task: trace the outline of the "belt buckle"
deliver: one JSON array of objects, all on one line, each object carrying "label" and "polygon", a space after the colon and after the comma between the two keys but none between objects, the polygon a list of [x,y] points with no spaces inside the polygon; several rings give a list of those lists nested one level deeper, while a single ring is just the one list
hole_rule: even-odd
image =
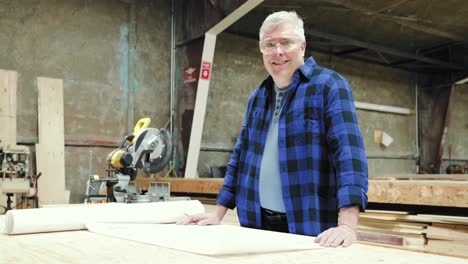
[{"label": "belt buckle", "polygon": [[265,213],[265,215],[270,216],[274,216],[279,215],[279,213],[268,209],[263,209]]}]

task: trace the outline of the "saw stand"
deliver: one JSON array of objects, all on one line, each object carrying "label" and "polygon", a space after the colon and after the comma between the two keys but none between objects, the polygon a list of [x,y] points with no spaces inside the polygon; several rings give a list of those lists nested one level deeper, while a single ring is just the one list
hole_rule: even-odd
[{"label": "saw stand", "polygon": [[14,193],[8,193],[6,194],[7,198],[7,207],[5,209],[5,214],[10,210],[12,210],[11,204],[13,203],[12,199],[10,198],[14,196]]}]

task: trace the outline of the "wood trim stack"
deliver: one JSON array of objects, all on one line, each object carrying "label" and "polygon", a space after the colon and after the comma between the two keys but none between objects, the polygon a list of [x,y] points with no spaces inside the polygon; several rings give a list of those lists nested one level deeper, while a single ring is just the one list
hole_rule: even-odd
[{"label": "wood trim stack", "polygon": [[438,254],[468,258],[468,217],[461,217],[437,215],[427,215],[421,214],[415,215],[411,215],[405,212],[379,211],[370,210],[360,214],[358,238],[361,242],[381,245]]}]

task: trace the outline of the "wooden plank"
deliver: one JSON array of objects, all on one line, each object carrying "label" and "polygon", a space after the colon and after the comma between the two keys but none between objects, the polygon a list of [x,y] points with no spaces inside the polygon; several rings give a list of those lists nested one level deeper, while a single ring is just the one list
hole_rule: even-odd
[{"label": "wooden plank", "polygon": [[426,245],[425,249],[427,252],[444,254],[453,256],[460,257],[468,258],[468,243],[464,242],[460,242],[441,240],[429,239],[428,242],[427,247]]},{"label": "wooden plank", "polygon": [[[247,264],[270,263],[284,264],[291,263],[299,264],[320,263],[338,264],[343,263],[355,264],[370,263],[396,263],[455,264],[464,263],[464,259],[433,255],[372,246],[355,244],[350,250],[342,248],[266,254],[258,254],[214,257],[206,256],[130,241],[108,237],[85,231],[77,231],[73,232],[59,232],[34,235],[8,236],[0,235],[0,263],[13,263],[17,264],[30,263],[32,258],[37,263],[128,263],[132,262],[139,263],[167,263],[170,259],[169,263],[212,264]],[[109,247],[113,249],[112,255],[108,253]]]},{"label": "wooden plank", "polygon": [[359,223],[359,227],[358,225],[359,230],[375,232],[381,233],[392,234],[411,234],[420,235],[425,233],[425,228],[424,230],[420,230],[412,228],[404,227],[393,226],[375,225],[371,225],[363,224]]},{"label": "wooden plank", "polygon": [[402,246],[403,244],[403,238],[400,236],[386,234],[374,233],[368,232],[358,231],[357,238],[360,241],[365,241],[370,242],[387,244],[394,245],[398,245]]},{"label": "wooden plank", "polygon": [[[5,70],[0,69],[0,148],[5,147],[9,145],[16,145],[17,141],[17,124],[16,120],[17,106],[17,79],[18,77],[17,72],[13,71]],[[1,193],[0,189],[0,206],[7,206],[7,197]],[[13,198],[12,207],[16,207],[16,198]]]},{"label": "wooden plank", "polygon": [[[374,180],[370,179],[369,184],[368,197],[370,202],[403,204],[426,205],[443,206],[464,207],[468,207],[468,182],[462,181],[439,181],[435,180],[431,181],[427,181],[423,180],[419,181],[380,180]],[[136,184],[143,189],[147,189],[149,182],[161,181],[162,182],[171,182],[171,192],[201,193],[208,194],[217,194],[223,183],[223,179],[210,179],[212,178],[200,179],[164,178],[145,178],[141,177],[136,179]]]},{"label": "wooden plank", "polygon": [[391,221],[384,221],[374,220],[364,219],[360,219],[359,224],[370,226],[394,227],[407,228],[418,230],[425,230],[428,225],[426,224],[417,223],[411,222]]},{"label": "wooden plank", "polygon": [[457,225],[440,225],[435,224],[437,225],[429,226],[427,228],[427,237],[430,239],[448,240],[468,242],[468,227],[465,226],[465,227]]},{"label": "wooden plank", "polygon": [[51,204],[61,204],[68,203],[69,199],[68,194],[65,190],[65,186],[64,131],[63,94],[63,80],[42,77],[38,77],[38,118],[39,144],[36,145],[37,171],[43,173],[38,182],[38,195],[40,205]]},{"label": "wooden plank", "polygon": [[402,204],[425,205],[441,206],[464,207],[468,207],[468,182],[462,181],[423,181],[425,180],[417,181],[385,180],[369,180],[369,184],[368,197],[370,202]]},{"label": "wooden plank", "polygon": [[205,179],[201,178],[195,179],[171,178],[155,178],[137,177],[134,183],[144,190],[147,190],[148,186],[150,182],[166,182],[170,183],[170,188],[171,192],[184,193],[214,194],[218,193],[225,179]]},{"label": "wooden plank", "polygon": [[16,121],[17,103],[17,72],[13,71],[3,70],[0,69],[0,142],[0,147],[10,145],[16,145],[17,135]]},{"label": "wooden plank", "polygon": [[38,88],[38,129],[39,143],[45,145],[50,145],[49,148],[64,149],[64,121],[63,98],[63,80],[41,77],[37,78]]},{"label": "wooden plank", "polygon": [[[72,232],[58,232],[28,235],[10,236],[0,234],[0,263],[13,263],[17,264],[30,263],[32,259],[37,263],[128,263],[132,262],[139,263],[166,263],[169,259],[171,263],[188,263],[195,264],[199,263],[222,264],[250,264],[267,263],[286,264],[290,263],[301,264],[321,263],[338,264],[347,263],[352,264],[375,263],[396,263],[455,264],[466,263],[465,259],[427,254],[402,250],[402,246],[394,246],[398,249],[386,248],[379,246],[371,246],[358,243],[349,248],[339,248],[323,250],[314,250],[263,254],[233,255],[217,257],[211,257],[130,241],[103,236],[86,231],[74,231]],[[112,254],[109,254],[109,248],[112,248]]]},{"label": "wooden plank", "polygon": [[365,219],[372,220],[393,221],[401,220],[405,218],[408,214],[408,212],[396,211],[389,211],[369,210],[364,211],[366,212],[361,212],[359,216],[361,220],[367,220]]},{"label": "wooden plank", "polygon": [[434,222],[442,223],[455,224],[463,225],[468,226],[468,217],[453,216],[439,215],[419,214],[417,216],[426,218],[430,219]]},{"label": "wooden plank", "polygon": [[[202,264],[228,264],[233,262],[227,262],[210,257],[159,247],[137,242],[108,237],[86,231],[75,231],[73,232],[57,232],[34,235],[29,235],[7,236],[0,233],[0,263],[4,263],[27,264],[32,262],[37,263],[57,264],[68,263],[179,263]],[[112,253],[107,252],[111,247]]]},{"label": "wooden plank", "polygon": [[370,179],[375,180],[396,180],[394,179],[403,180],[461,180],[468,181],[468,174],[409,174],[405,175],[397,175],[375,176],[371,176]]},{"label": "wooden plank", "polygon": [[68,202],[67,195],[65,189],[65,181],[64,166],[60,166],[60,164],[64,159],[64,152],[50,150],[47,146],[45,147],[41,144],[36,144],[36,160],[37,172],[43,174],[38,180],[38,190],[37,195],[39,200],[40,206],[51,204],[67,204]]},{"label": "wooden plank", "polygon": [[408,215],[409,213],[405,211],[396,211],[390,210],[392,211],[386,210],[375,210],[371,209],[373,210],[366,210],[364,214],[368,214],[368,215],[372,214],[379,215]]}]

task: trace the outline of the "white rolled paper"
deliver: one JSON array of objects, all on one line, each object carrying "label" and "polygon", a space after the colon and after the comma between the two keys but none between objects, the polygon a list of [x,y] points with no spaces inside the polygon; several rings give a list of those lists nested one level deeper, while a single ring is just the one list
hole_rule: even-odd
[{"label": "white rolled paper", "polygon": [[189,201],[175,201],[151,203],[146,203],[126,204],[120,203],[98,204],[90,204],[74,206],[41,208],[33,209],[11,210],[5,215],[4,224],[4,232],[9,235],[16,234],[20,234],[75,230],[86,229],[86,223],[171,223],[175,222],[185,214],[197,214],[204,213],[204,207],[199,201],[195,200]]}]

